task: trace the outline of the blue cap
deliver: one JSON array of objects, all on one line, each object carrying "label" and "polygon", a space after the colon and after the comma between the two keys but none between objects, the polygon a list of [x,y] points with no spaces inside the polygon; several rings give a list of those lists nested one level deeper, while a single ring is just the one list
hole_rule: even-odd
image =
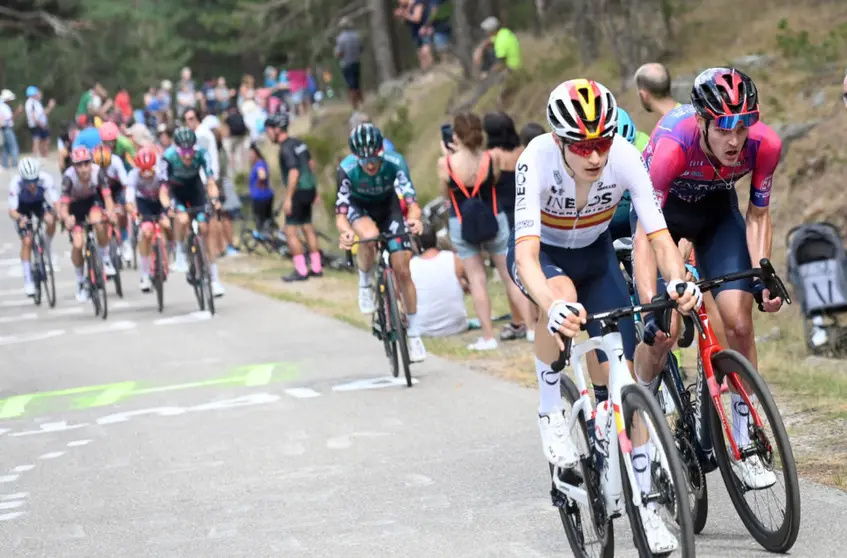
[{"label": "blue cap", "polygon": [[27,87],[26,92],[26,96],[29,97],[36,95],[39,93],[39,89],[35,86],[32,85]]}]

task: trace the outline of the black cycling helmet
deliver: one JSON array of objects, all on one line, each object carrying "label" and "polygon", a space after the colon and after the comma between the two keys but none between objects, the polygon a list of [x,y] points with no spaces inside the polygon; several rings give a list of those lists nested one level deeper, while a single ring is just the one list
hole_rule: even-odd
[{"label": "black cycling helmet", "polygon": [[195,132],[189,128],[184,126],[181,126],[174,131],[173,140],[177,147],[184,149],[189,149],[195,146],[197,138]]},{"label": "black cycling helmet", "polygon": [[751,78],[744,73],[734,68],[719,67],[707,69],[699,74],[695,80],[690,96],[691,102],[698,114],[708,120],[716,120],[723,116],[727,116],[750,113],[759,110],[759,103],[757,89]]}]

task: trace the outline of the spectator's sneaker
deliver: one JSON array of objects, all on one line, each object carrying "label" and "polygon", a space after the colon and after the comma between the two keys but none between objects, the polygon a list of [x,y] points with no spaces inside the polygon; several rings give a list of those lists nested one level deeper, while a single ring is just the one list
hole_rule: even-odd
[{"label": "spectator's sneaker", "polygon": [[228,246],[225,253],[228,256],[236,256],[240,254],[239,250],[232,246]]},{"label": "spectator's sneaker", "polygon": [[282,279],[285,282],[294,282],[305,281],[309,279],[309,275],[301,275],[295,270],[287,276],[283,276]]},{"label": "spectator's sneaker", "polygon": [[308,274],[308,277],[313,277],[318,278],[323,277],[323,271],[317,272],[310,270]]},{"label": "spectator's sneaker", "polygon": [[371,286],[363,287],[359,286],[359,305],[360,311],[364,314],[372,314],[376,309],[376,305],[375,294]]},{"label": "spectator's sneaker", "polygon": [[554,410],[547,414],[538,416],[538,422],[545,456],[552,465],[564,468],[571,468],[577,465],[579,456],[576,446],[567,430],[568,413],[560,408]]},{"label": "spectator's sneaker", "polygon": [[417,336],[413,337],[408,337],[408,342],[409,358],[411,362],[415,363],[424,361],[427,356],[427,351],[421,337]]},{"label": "spectator's sneaker", "polygon": [[674,536],[668,529],[657,510],[641,506],[639,510],[642,524],[648,543],[650,550],[653,555],[666,555],[674,551],[678,547],[678,542]]},{"label": "spectator's sneaker", "polygon": [[489,339],[484,339],[483,337],[479,337],[476,342],[467,346],[467,349],[477,351],[484,351],[495,350],[498,348],[498,344],[497,340],[493,338]]},{"label": "spectator's sneaker", "polygon": [[525,324],[517,325],[510,323],[504,326],[500,334],[500,339],[504,341],[510,340],[521,339],[525,338],[527,334],[527,328]]},{"label": "spectator's sneaker", "polygon": [[35,295],[35,291],[36,291],[34,283],[31,281],[26,281],[24,284],[24,292],[27,297],[34,297]]},{"label": "spectator's sneaker", "polygon": [[747,488],[755,490],[765,489],[773,486],[776,482],[776,474],[765,466],[758,455],[754,455],[742,461],[730,461],[733,472],[743,483]]}]

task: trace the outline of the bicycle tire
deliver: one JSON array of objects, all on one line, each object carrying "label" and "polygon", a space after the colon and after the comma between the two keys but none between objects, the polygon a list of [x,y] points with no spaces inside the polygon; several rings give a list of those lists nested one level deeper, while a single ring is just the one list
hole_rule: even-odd
[{"label": "bicycle tire", "polygon": [[123,266],[122,255],[117,241],[117,237],[113,234],[109,244],[109,252],[115,272],[115,274],[112,279],[114,283],[116,294],[121,298],[123,298],[122,282],[120,273]]},{"label": "bicycle tire", "polygon": [[[189,275],[193,278],[192,286],[200,311],[205,311],[205,298],[202,285],[202,261],[198,253],[200,249],[199,237],[192,233],[190,237],[190,245],[191,255],[189,267]],[[198,262],[200,265],[200,269],[198,269]]]},{"label": "bicycle tire", "polygon": [[199,264],[199,269],[195,276],[195,282],[198,282],[200,290],[200,296],[205,299],[205,306],[212,316],[215,314],[214,298],[211,285],[211,277],[207,254],[201,237],[195,237],[195,241],[197,249],[197,259]]},{"label": "bicycle tire", "polygon": [[742,382],[752,389],[773,429],[773,435],[780,454],[785,492],[786,509],[784,510],[782,525],[775,531],[767,531],[750,509],[739,482],[732,471],[728,451],[724,439],[724,431],[717,411],[712,404],[710,416],[710,423],[715,456],[729,496],[740,518],[753,538],[766,550],[777,553],[786,553],[794,546],[799,532],[801,515],[800,491],[795,461],[788,437],[780,413],[766,384],[749,360],[734,350],[723,350],[712,356],[712,363],[715,373],[715,378],[720,386],[727,373],[735,373],[739,375]]},{"label": "bicycle tire", "polygon": [[382,340],[386,356],[391,364],[393,377],[399,377],[399,368],[397,365],[395,344],[393,343],[389,329],[388,315],[386,311],[386,302],[387,298],[384,294],[384,285],[381,278],[379,279],[375,288],[378,294],[377,299],[377,311],[375,314],[379,331],[379,338]]},{"label": "bicycle tire", "polygon": [[386,278],[386,289],[388,294],[390,307],[392,327],[392,332],[399,349],[400,363],[402,363],[407,387],[412,387],[413,384],[410,367],[410,360],[408,350],[407,335],[406,324],[400,312],[396,288],[393,273],[389,272]]},{"label": "bicycle tire", "polygon": [[253,254],[257,247],[258,242],[254,234],[254,229],[249,228],[245,225],[242,229],[239,235],[239,241],[240,247],[244,248],[249,254]]},{"label": "bicycle tire", "polygon": [[45,293],[47,296],[48,304],[50,308],[54,308],[57,302],[55,288],[55,282],[54,269],[52,263],[52,256],[49,248],[44,248],[43,243],[40,251],[41,267],[41,281],[44,285]]},{"label": "bicycle tire", "polygon": [[138,270],[137,251],[139,227],[137,220],[133,219],[131,229],[131,240],[130,238],[133,259],[132,260],[132,268]]},{"label": "bicycle tire", "polygon": [[[614,558],[615,550],[614,530],[612,520],[606,516],[604,500],[601,492],[599,475],[595,465],[595,457],[591,451],[587,456],[581,458],[582,478],[590,498],[597,501],[603,508],[601,513],[606,519],[602,530],[598,530],[596,524],[597,511],[591,506],[592,516],[590,524],[597,535],[600,543],[600,558]],[[565,496],[565,507],[558,507],[563,527],[571,549],[577,558],[589,558],[585,551],[584,534],[581,527],[584,522],[579,515],[579,508]],[[560,375],[560,390],[561,398],[567,401],[571,410],[579,397],[578,391],[572,380],[568,376]],[[590,441],[585,417],[580,413],[576,422],[585,448],[592,448]],[[554,472],[554,466],[549,465],[551,479]],[[571,518],[575,515],[575,523]]]},{"label": "bicycle tire", "polygon": [[88,249],[89,266],[89,278],[91,290],[90,295],[95,306],[95,316],[99,316],[105,321],[108,316],[108,307],[106,285],[106,281],[101,260],[96,250]]},{"label": "bicycle tire", "polygon": [[699,459],[697,450],[696,429],[694,413],[690,401],[690,396],[685,398],[685,403],[677,388],[679,384],[667,365],[662,371],[662,378],[667,389],[662,389],[672,400],[675,407],[676,426],[672,432],[682,463],[684,472],[688,481],[687,485],[694,498],[691,509],[694,534],[700,534],[707,523],[708,513],[708,491],[707,476]]},{"label": "bicycle tire", "polygon": [[[31,274],[34,286],[33,302],[36,306],[40,306],[42,301],[43,261],[41,257],[41,248],[40,233],[36,233],[32,235],[30,255]],[[35,261],[33,258],[35,255]]]},{"label": "bicycle tire", "polygon": [[[153,246],[152,258],[153,256],[153,282],[156,293],[158,312],[163,312],[164,303],[163,292],[165,276],[164,273],[164,251],[162,245],[162,239],[159,237]],[[142,270],[142,273],[146,273],[146,270]]]},{"label": "bicycle tire", "polygon": [[[679,506],[679,502],[688,502],[688,485],[674,440],[664,414],[655,398],[642,386],[635,384],[623,386],[621,402],[624,426],[631,441],[632,437],[632,421],[636,408],[640,408],[648,414],[658,439],[653,441],[654,445],[657,441],[661,446],[667,462],[667,469],[671,476],[670,480],[673,485],[673,493],[676,522],[679,527],[678,547],[674,553],[686,558],[694,558],[696,554],[694,541],[693,522],[689,505]],[[632,489],[627,471],[621,467],[621,477],[627,514],[633,535],[633,541],[641,556],[652,556],[639,512],[632,501]],[[624,461],[622,452],[620,456],[622,466]]]}]

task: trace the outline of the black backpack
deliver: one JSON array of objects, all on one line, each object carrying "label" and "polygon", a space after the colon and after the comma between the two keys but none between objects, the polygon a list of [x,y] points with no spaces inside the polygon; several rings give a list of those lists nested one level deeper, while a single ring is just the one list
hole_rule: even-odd
[{"label": "black backpack", "polygon": [[839,229],[830,223],[823,222],[799,225],[790,230],[786,239],[788,250],[788,277],[800,300],[803,313],[808,317],[821,313],[847,311],[847,257]]},{"label": "black backpack", "polygon": [[497,236],[499,229],[497,214],[496,189],[492,186],[492,203],[490,207],[479,195],[480,187],[484,184],[489,173],[491,158],[490,154],[486,153],[480,166],[473,191],[469,192],[464,183],[453,174],[449,158],[446,161],[448,171],[453,181],[466,199],[458,203],[454,192],[451,188],[450,193],[455,211],[461,226],[461,234],[464,241],[472,245],[477,246],[492,240]]},{"label": "black backpack", "polygon": [[230,131],[230,135],[234,137],[241,137],[247,134],[247,129],[242,116],[239,112],[235,111],[227,116],[225,121]]}]

